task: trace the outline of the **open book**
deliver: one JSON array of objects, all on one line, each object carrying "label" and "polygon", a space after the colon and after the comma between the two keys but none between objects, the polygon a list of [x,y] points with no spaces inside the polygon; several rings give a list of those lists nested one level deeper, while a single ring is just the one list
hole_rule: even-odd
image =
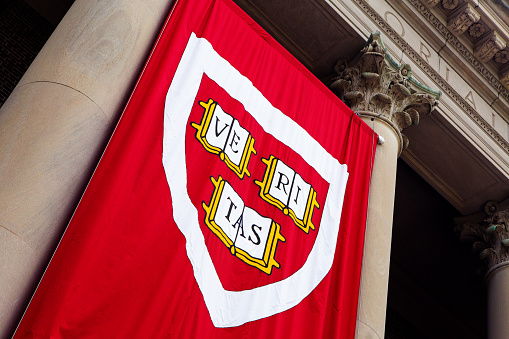
[{"label": "open book", "polygon": [[236,256],[247,264],[255,267],[268,274],[272,272],[273,266],[280,268],[279,264],[274,258],[279,240],[285,243],[285,239],[280,232],[280,225],[275,222],[270,218],[261,216],[257,211],[246,206],[241,198],[235,191],[229,183],[220,176],[216,180],[211,176],[211,180],[215,188],[208,206],[205,202],[201,203],[206,213],[205,222],[211,231],[218,236],[221,241],[230,249],[231,254]]},{"label": "open book", "polygon": [[204,147],[208,152],[219,155],[222,161],[242,179],[245,175],[250,176],[248,169],[248,165],[251,155],[256,153],[254,146],[255,141],[249,132],[240,125],[238,121],[224,111],[218,103],[211,99],[206,102],[200,101],[199,104],[205,109],[200,124],[195,123],[191,123],[191,126],[196,129],[195,137]]},{"label": "open book", "polygon": [[262,162],[267,165],[264,175],[263,181],[254,180],[256,185],[260,186],[259,194],[262,199],[282,210],[285,215],[289,215],[297,226],[301,228],[304,232],[309,233],[309,229],[315,229],[312,219],[313,213],[315,208],[320,208],[316,198],[317,194],[313,187],[308,183],[295,171],[280,160],[271,155],[269,159],[262,158]]}]

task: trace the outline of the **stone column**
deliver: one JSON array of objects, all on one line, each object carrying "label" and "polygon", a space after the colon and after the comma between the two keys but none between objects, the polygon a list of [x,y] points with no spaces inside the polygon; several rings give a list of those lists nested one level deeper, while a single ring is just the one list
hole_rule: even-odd
[{"label": "stone column", "polygon": [[0,336],[10,337],[74,209],[124,106],[162,25],[171,8],[173,1],[153,0],[121,0],[115,1],[77,0],[66,15],[0,111],[0,326]]},{"label": "stone column", "polygon": [[420,117],[429,114],[435,105],[440,93],[427,88],[413,79],[410,66],[405,64],[397,65],[387,53],[379,33],[373,33],[352,67],[344,61],[339,61],[335,69],[338,75],[330,88],[381,137],[376,152],[371,180],[361,281],[357,322],[356,338],[384,338],[392,228],[397,159],[403,150],[408,144],[408,140],[400,131],[413,124],[418,124]]},{"label": "stone column", "polygon": [[460,239],[473,244],[473,249],[480,263],[479,273],[484,274],[487,291],[488,339],[509,338],[509,198],[502,203],[488,202],[485,207],[483,212],[471,216],[455,219],[461,232]]}]

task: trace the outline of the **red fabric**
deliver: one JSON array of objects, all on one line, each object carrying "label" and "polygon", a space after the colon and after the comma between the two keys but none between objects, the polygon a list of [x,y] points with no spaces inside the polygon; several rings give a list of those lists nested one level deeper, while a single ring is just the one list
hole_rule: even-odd
[{"label": "red fabric", "polygon": [[[374,155],[376,135],[324,86],[245,14],[229,0],[189,0],[179,2],[168,22],[78,208],[14,337],[61,338],[97,337],[112,338],[274,338],[354,338],[370,172]],[[172,200],[180,198],[171,196],[162,163],[163,117],[165,97],[191,32],[208,40],[216,51],[252,83],[270,103],[301,126],[328,152],[342,164],[347,164],[349,175],[333,266],[325,278],[302,302],[287,311],[231,328],[215,328],[193,274],[193,268],[186,254],[186,240],[173,221]],[[249,164],[250,176],[241,180],[215,155],[207,152],[196,139],[192,122],[199,123],[204,110],[196,103],[190,116],[186,133],[186,157],[189,195],[199,214],[200,225],[214,265],[225,289],[234,291],[255,288],[286,278],[301,267],[314,243],[322,215],[322,208],[329,184],[294,151],[263,130],[242,105],[211,80],[204,76],[196,101],[213,98],[254,136],[256,152]],[[219,175],[229,181],[249,206],[279,223],[286,241],[278,246],[275,258],[282,266],[267,274],[231,255],[226,247],[204,224],[203,202],[208,204],[214,189],[209,177]],[[278,209],[260,199],[254,180],[262,180],[265,166],[259,159],[275,154],[310,182],[317,191],[318,208],[312,217],[317,228],[306,234]]]}]

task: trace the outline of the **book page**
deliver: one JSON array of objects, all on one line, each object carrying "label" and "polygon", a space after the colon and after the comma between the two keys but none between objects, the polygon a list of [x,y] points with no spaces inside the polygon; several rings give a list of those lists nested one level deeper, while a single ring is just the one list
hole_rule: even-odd
[{"label": "book page", "polygon": [[232,128],[229,134],[228,139],[224,148],[225,155],[229,158],[232,163],[238,167],[240,167],[241,163],[249,136],[249,132],[245,129],[239,124],[238,120],[234,120]]},{"label": "book page", "polygon": [[233,243],[238,236],[238,232],[242,233],[242,215],[244,212],[245,206],[243,201],[239,195],[234,190],[229,183],[225,181],[221,195],[218,202],[216,212],[212,220],[221,228],[226,236],[232,241]]},{"label": "book page", "polygon": [[274,198],[278,200],[285,206],[287,206],[292,184],[295,173],[293,169],[292,169],[284,163],[281,160],[277,159],[277,163],[275,167],[274,173],[271,181],[270,186],[268,193]]},{"label": "book page", "polygon": [[212,146],[217,147],[224,150],[229,133],[234,120],[232,116],[228,114],[222,109],[220,105],[214,102],[211,107],[212,111],[212,116],[205,137],[208,143]]},{"label": "book page", "polygon": [[288,208],[293,211],[297,219],[303,220],[304,218],[308,203],[309,195],[311,189],[311,185],[304,181],[300,175],[296,172],[291,191],[290,198],[288,204]]},{"label": "book page", "polygon": [[260,215],[253,209],[247,207],[244,209],[243,220],[243,232],[240,232],[234,244],[237,248],[241,249],[248,253],[252,257],[258,259],[263,260],[266,247],[271,226],[272,226],[272,219]]}]

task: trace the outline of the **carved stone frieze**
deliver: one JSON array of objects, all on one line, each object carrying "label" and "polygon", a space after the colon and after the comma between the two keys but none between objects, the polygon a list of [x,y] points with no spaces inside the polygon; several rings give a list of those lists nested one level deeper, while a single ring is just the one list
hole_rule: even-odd
[{"label": "carved stone frieze", "polygon": [[453,14],[448,18],[448,27],[454,35],[460,35],[464,33],[471,25],[479,21],[480,17],[479,13],[474,9],[474,7],[467,3],[463,7]]},{"label": "carved stone frieze", "polygon": [[412,77],[412,71],[409,64],[397,65],[386,51],[379,32],[372,33],[353,65],[348,65],[345,60],[338,61],[335,70],[337,74],[330,87],[342,101],[346,103],[351,109],[359,115],[375,117],[389,122],[394,128],[401,139],[401,151],[408,146],[408,139],[400,133],[407,127],[413,124],[417,125],[421,116],[428,115],[437,103],[441,93],[430,89],[419,83]]},{"label": "carved stone frieze", "polygon": [[[458,104],[461,109],[501,147],[505,152],[509,154],[509,142],[484,119],[438,72],[426,62],[419,52],[412,48],[403,37],[400,36],[384,19],[384,18],[373,9],[366,0],[353,0],[361,10],[365,12],[399,48],[406,51],[407,54],[439,87],[443,91],[453,100]],[[441,21],[423,4],[421,0],[407,0],[436,30],[441,36],[445,38],[458,53],[463,56],[470,65],[479,72],[485,81],[495,88],[504,99],[509,100],[509,74],[506,74],[507,78],[506,82],[495,76],[478,60],[474,56],[467,47],[464,46],[457,37],[453,35]]]},{"label": "carved stone frieze", "polygon": [[[435,28],[438,33],[449,42],[454,49],[464,57],[466,61],[478,71],[488,83],[496,89],[504,99],[509,100],[509,89],[500,81],[485,67],[483,63],[479,62],[465,45],[463,45],[457,37],[453,35],[431,11],[418,0],[409,0],[410,4]],[[505,145],[504,147],[509,153],[509,145]],[[363,2],[366,0],[354,0]],[[492,134],[492,130],[488,133]]]},{"label": "carved stone frieze", "polygon": [[474,216],[458,218],[458,229],[460,232],[460,240],[471,244],[474,253],[481,262],[480,273],[485,273],[486,277],[498,267],[509,264],[509,208],[508,204],[509,200],[499,204],[490,201],[486,204],[483,212]]},{"label": "carved stone frieze", "polygon": [[482,62],[487,62],[493,58],[496,53],[500,51],[506,47],[506,42],[502,40],[502,38],[495,32],[489,35],[477,44],[474,50],[474,55]]}]

